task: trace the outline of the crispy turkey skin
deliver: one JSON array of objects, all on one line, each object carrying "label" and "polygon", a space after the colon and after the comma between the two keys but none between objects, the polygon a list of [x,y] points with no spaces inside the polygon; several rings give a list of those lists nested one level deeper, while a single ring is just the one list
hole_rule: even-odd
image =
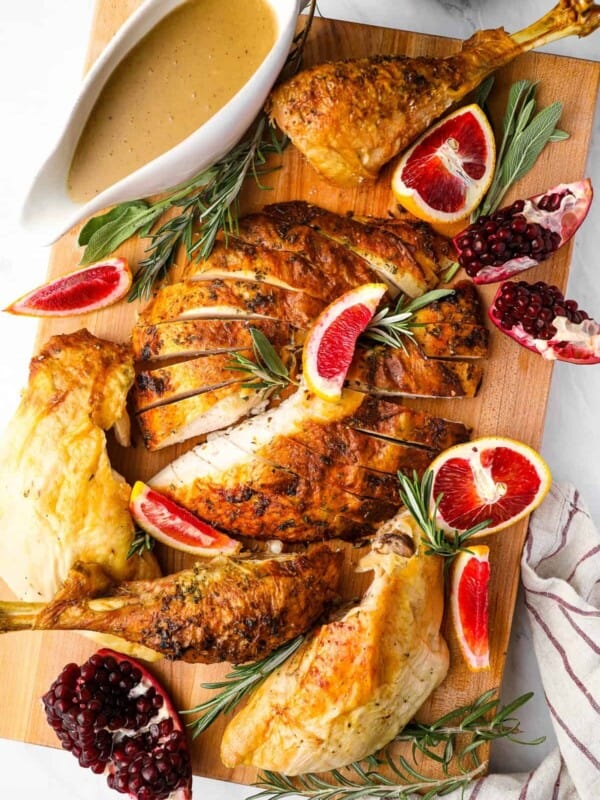
[{"label": "crispy turkey skin", "polygon": [[268,100],[267,109],[273,121],[286,133],[315,169],[333,182],[347,186],[374,179],[383,165],[406,148],[452,105],[462,99],[487,76],[522,53],[568,35],[586,36],[600,26],[600,7],[587,0],[562,0],[540,20],[517,34],[510,35],[502,28],[477,32],[463,43],[460,52],[445,58],[384,55],[322,64],[306,69],[276,87]]},{"label": "crispy turkey skin", "polygon": [[226,661],[241,663],[261,658],[284,643],[309,629],[335,597],[344,554],[332,546],[317,544],[303,552],[260,560],[220,556],[195,563],[193,568],[158,579],[114,584],[101,569],[80,565],[73,569],[63,588],[50,604],[40,608],[38,604],[0,603],[0,631],[19,630],[82,630],[114,635],[148,648],[168,658],[190,662],[215,663]]},{"label": "crispy turkey skin", "polygon": [[73,564],[78,561],[98,563],[118,581],[159,575],[158,565],[150,553],[128,559],[127,555],[134,537],[134,527],[128,509],[130,487],[112,468],[107,456],[105,432],[124,416],[127,393],[133,381],[133,365],[128,347],[97,338],[84,329],[74,333],[51,337],[39,355],[31,360],[29,382],[16,412],[9,424],[0,447],[0,574],[18,597],[33,600],[50,600],[61,585]]},{"label": "crispy turkey skin", "polygon": [[444,445],[466,440],[469,432],[465,426],[425,415],[419,415],[394,403],[346,390],[337,404],[319,400],[302,386],[276,408],[265,411],[224,432],[211,435],[209,440],[190,449],[150,479],[151,486],[192,511],[215,526],[239,535],[260,539],[276,538],[289,542],[302,542],[330,538],[352,538],[373,533],[380,522],[392,516],[400,506],[397,488],[385,497],[377,492],[377,478],[380,473],[384,487],[399,470],[422,473]]},{"label": "crispy turkey skin", "polygon": [[370,552],[360,560],[358,571],[373,571],[373,581],[359,604],[317,628],[285,663],[278,667],[251,696],[247,705],[229,722],[221,743],[221,758],[226,766],[249,765],[290,775],[335,769],[370,755],[391,741],[445,677],[449,663],[448,649],[440,631],[443,612],[443,567],[439,558],[418,552],[407,555],[403,539],[418,541],[420,536],[413,521],[405,513],[386,524],[375,539]]}]

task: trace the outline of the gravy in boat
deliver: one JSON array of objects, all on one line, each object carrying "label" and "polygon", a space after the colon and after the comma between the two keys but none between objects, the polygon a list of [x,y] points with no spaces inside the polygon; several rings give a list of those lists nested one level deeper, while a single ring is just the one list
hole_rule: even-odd
[{"label": "gravy in boat", "polygon": [[114,71],[99,95],[78,142],[68,177],[68,191],[74,202],[86,202],[106,188],[181,142],[224,106],[250,78],[265,58],[277,38],[277,24],[274,13],[266,0],[187,0],[164,18],[128,53]]}]

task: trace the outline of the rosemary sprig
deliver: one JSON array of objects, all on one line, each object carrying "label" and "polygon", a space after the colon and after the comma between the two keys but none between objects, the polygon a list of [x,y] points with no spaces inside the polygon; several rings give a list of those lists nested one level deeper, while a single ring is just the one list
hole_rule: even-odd
[{"label": "rosemary sprig", "polygon": [[[330,781],[314,773],[309,773],[293,778],[271,771],[262,771],[253,785],[263,790],[251,796],[247,800],[262,800],[267,798],[304,797],[313,800],[360,800],[364,798],[389,798],[389,800],[413,800],[415,792],[421,794],[420,800],[431,800],[454,791],[466,788],[471,781],[483,774],[487,767],[487,763],[483,763],[471,770],[456,777],[434,778],[423,775],[409,765],[407,761],[401,757],[395,762],[388,752],[383,759],[368,759],[365,764],[353,763],[343,775],[339,770],[330,771]],[[376,769],[384,764],[394,776],[390,779]]]},{"label": "rosemary sprig", "polygon": [[[496,168],[492,182],[486,195],[479,207],[472,216],[473,222],[480,216],[490,214],[497,210],[509,188],[531,170],[547,143],[561,141],[570,135],[556,127],[564,108],[560,102],[555,102],[535,114],[536,104],[535,97],[536,83],[525,79],[516,82],[511,86],[502,126],[503,133],[496,159]],[[489,91],[489,85],[484,88]]]},{"label": "rosemary sprig", "polygon": [[[422,793],[422,800],[431,800],[457,790],[465,789],[471,781],[484,773],[488,763],[480,760],[477,751],[485,743],[505,737],[520,744],[540,744],[544,737],[529,741],[514,738],[521,733],[518,720],[512,714],[532,697],[532,693],[525,694],[500,709],[496,689],[484,693],[472,703],[453,710],[429,725],[414,723],[404,728],[395,741],[411,743],[413,761],[418,754],[441,765],[442,777],[430,777],[421,772],[402,755],[394,756],[388,748],[359,762],[354,762],[343,771],[333,770],[324,775],[309,773],[293,778],[271,771],[262,771],[254,785],[262,790],[248,800],[300,796],[316,800],[358,800],[362,798],[388,798],[392,800],[409,800],[416,791]],[[451,768],[459,769],[458,774],[450,775]]]},{"label": "rosemary sprig", "polygon": [[[231,234],[236,230],[239,192],[248,174],[252,175],[260,186],[260,176],[273,170],[264,165],[270,153],[281,153],[285,145],[284,139],[279,140],[274,129],[268,126],[268,119],[262,114],[250,135],[239,143],[225,156],[215,164],[173,190],[164,198],[154,201],[135,201],[118,205],[105,214],[94,218],[85,225],[80,233],[79,244],[85,246],[82,264],[92,263],[108,256],[121,244],[135,234],[149,239],[146,257],[139,263],[129,299],[147,298],[155,282],[164,277],[173,263],[180,243],[184,245],[188,257],[200,260],[210,254],[219,229]],[[155,224],[171,209],[177,211],[155,229]]]},{"label": "rosemary sprig", "polygon": [[[138,200],[119,204],[106,213],[92,218],[81,230],[78,243],[85,248],[81,264],[93,263],[108,256],[125,241],[136,234],[149,240],[144,259],[140,261],[129,296],[130,300],[148,298],[155,282],[163,278],[173,264],[179,247],[184,245],[188,259],[202,260],[211,253],[218,231],[223,230],[226,236],[237,231],[239,193],[247,177],[252,175],[260,188],[264,188],[260,178],[277,168],[266,166],[267,158],[274,153],[281,154],[287,143],[286,136],[278,137],[265,112],[261,112],[249,134],[230,150],[223,158],[188,181],[172,189],[166,196],[154,201]],[[315,0],[311,1],[311,9],[304,27],[296,36],[283,71],[288,76],[299,68],[305,41],[313,19]],[[159,225],[163,216],[169,217]]]},{"label": "rosemary sprig", "polygon": [[430,725],[414,722],[405,727],[394,741],[412,743],[412,758],[416,758],[418,753],[441,764],[446,775],[453,759],[457,753],[461,767],[470,768],[477,765],[477,749],[487,742],[504,738],[519,744],[536,745],[545,741],[545,736],[526,741],[517,737],[522,733],[519,721],[513,714],[533,697],[533,692],[526,693],[504,706],[498,708],[500,699],[495,688],[485,692],[471,703],[458,708],[441,717]]},{"label": "rosemary sprig", "polygon": [[263,680],[296,651],[305,639],[305,635],[301,635],[279,648],[263,659],[249,664],[233,666],[232,671],[226,675],[224,680],[216,682],[201,684],[202,688],[213,690],[217,690],[217,694],[193,708],[181,711],[182,714],[201,714],[196,720],[188,724],[194,738],[209,727],[219,716],[232,710],[249,692],[257,687]]},{"label": "rosemary sprig", "polygon": [[413,319],[415,312],[431,303],[454,293],[452,289],[431,290],[416,299],[411,299],[402,294],[393,309],[386,306],[374,316],[362,335],[365,338],[386,344],[392,347],[405,349],[404,337],[410,338],[414,343],[415,338],[411,328],[418,327],[420,323],[415,323]]},{"label": "rosemary sprig", "polygon": [[495,82],[495,75],[490,75],[481,83],[476,92],[475,101],[482,109],[489,117],[487,101]]},{"label": "rosemary sprig", "polygon": [[126,557],[128,559],[137,554],[141,556],[146,551],[153,551],[156,541],[151,535],[140,529],[136,528],[134,537]]},{"label": "rosemary sprig", "polygon": [[251,374],[252,379],[242,384],[244,388],[261,389],[272,391],[280,390],[289,384],[295,382],[290,376],[289,371],[267,337],[258,329],[251,327],[249,329],[255,361],[247,358],[240,352],[236,351],[231,354],[231,362],[227,365],[227,369]]},{"label": "rosemary sprig", "polygon": [[469,538],[487,528],[490,521],[486,520],[465,531],[455,531],[450,535],[437,526],[435,520],[442,496],[436,498],[431,508],[433,481],[433,473],[430,469],[424,473],[422,480],[415,471],[412,479],[400,472],[398,474],[400,498],[423,532],[422,541],[425,547],[424,552],[428,555],[437,555],[446,559],[445,566],[449,566],[452,560],[459,552],[468,550],[466,543]]}]

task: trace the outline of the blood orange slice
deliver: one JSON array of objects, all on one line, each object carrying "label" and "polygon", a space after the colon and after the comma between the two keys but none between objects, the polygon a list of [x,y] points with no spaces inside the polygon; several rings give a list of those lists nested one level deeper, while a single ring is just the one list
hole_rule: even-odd
[{"label": "blood orange slice", "polygon": [[490,525],[479,535],[485,535],[508,527],[535,509],[543,500],[550,487],[552,479],[548,465],[537,452],[522,442],[502,437],[486,437],[457,445],[441,453],[429,466],[433,473],[432,492],[432,503],[439,498],[436,521],[440,528],[449,532],[466,530],[488,519]]},{"label": "blood orange slice", "polygon": [[129,508],[134,521],[146,532],[162,543],[178,550],[194,554],[211,556],[218,553],[233,554],[239,551],[241,544],[203,521],[171,500],[140,481],[134,484],[131,494]]},{"label": "blood orange slice", "polygon": [[451,610],[454,627],[465,660],[470,669],[475,671],[489,668],[488,601],[488,587],[490,575],[489,547],[481,545],[476,545],[457,555],[453,568],[451,591]]},{"label": "blood orange slice", "polygon": [[323,399],[333,401],[340,398],[345,377],[353,357],[357,338],[365,330],[372,318],[380,301],[387,289],[385,284],[369,282],[345,293],[323,310],[309,331],[303,349],[303,375],[309,390]]},{"label": "blood orange slice", "polygon": [[485,114],[478,105],[473,104],[457,110],[444,118],[428,130],[401,158],[395,169],[392,180],[392,189],[396,198],[406,209],[448,235],[458,232],[460,221],[465,220],[479,204],[490,184],[495,166],[495,142],[493,132]]},{"label": "blood orange slice", "polygon": [[132,282],[132,275],[127,260],[120,258],[115,258],[96,263],[42,285],[18,299],[4,310],[17,315],[59,317],[80,315],[101,309],[118,301],[128,292]]}]

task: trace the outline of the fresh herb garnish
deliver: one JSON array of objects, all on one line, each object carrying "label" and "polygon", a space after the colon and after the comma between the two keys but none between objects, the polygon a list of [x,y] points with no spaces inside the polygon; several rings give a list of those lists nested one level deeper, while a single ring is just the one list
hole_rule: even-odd
[{"label": "fresh herb garnish", "polygon": [[465,531],[455,531],[451,535],[437,526],[435,520],[441,499],[441,495],[437,497],[431,508],[433,481],[434,476],[432,470],[427,470],[421,480],[414,471],[412,479],[400,472],[398,474],[400,498],[423,532],[422,540],[425,555],[437,555],[444,558],[446,568],[460,551],[469,551],[466,542],[470,537],[484,530],[489,526],[491,520],[486,520]]},{"label": "fresh herb garnish", "polygon": [[[262,189],[261,177],[277,168],[266,166],[267,157],[274,153],[281,154],[288,141],[285,136],[279,137],[275,129],[270,126],[266,112],[261,112],[251,132],[217,162],[188,181],[174,188],[165,196],[155,201],[137,200],[119,204],[107,213],[91,218],[81,230],[78,243],[85,248],[81,263],[89,264],[107,257],[124,242],[134,235],[150,239],[144,258],[139,264],[129,296],[129,300],[148,299],[155,282],[164,278],[174,261],[179,248],[182,244],[189,259],[200,260],[208,257],[214,245],[218,231],[223,230],[226,236],[237,231],[239,193],[247,177],[251,175]],[[296,36],[283,71],[286,76],[297,70],[301,63],[303,49],[313,17],[315,0],[311,1],[311,9],[304,27]],[[164,214],[169,217],[156,228]]]},{"label": "fresh herb garnish", "polygon": [[241,385],[246,388],[257,389],[263,389],[271,391],[280,390],[289,384],[295,382],[291,377],[288,369],[285,365],[269,340],[260,330],[250,327],[249,332],[251,336],[253,352],[255,360],[249,359],[237,350],[231,354],[231,362],[227,365],[227,369],[247,373],[253,377]]},{"label": "fresh herb garnish", "polygon": [[[503,198],[509,188],[531,170],[547,143],[561,141],[568,138],[569,134],[556,127],[564,108],[560,102],[555,102],[535,114],[536,104],[535,97],[536,83],[525,79],[516,82],[511,86],[502,126],[503,132],[501,143],[497,153],[494,177],[487,193],[479,207],[472,216],[472,222],[480,216],[492,214],[499,208]],[[491,85],[487,84],[481,94],[481,102],[485,103]]]},{"label": "fresh herb garnish", "polygon": [[445,270],[442,275],[442,283],[449,283],[454,277],[461,268],[460,262],[456,261],[450,264]]},{"label": "fresh herb garnish", "polygon": [[[422,792],[422,800],[430,800],[463,788],[486,771],[488,763],[479,759],[477,750],[487,742],[504,738],[523,744],[540,744],[545,737],[526,742],[516,738],[521,731],[514,712],[532,697],[532,693],[525,694],[500,709],[495,689],[484,693],[472,703],[451,711],[429,725],[414,723],[404,728],[395,740],[412,744],[413,761],[418,754],[439,764],[442,770],[442,777],[431,777],[422,773],[402,755],[394,756],[389,747],[377,754],[350,765],[342,771],[334,770],[322,775],[310,773],[293,778],[271,771],[262,771],[254,785],[262,791],[252,796],[249,800],[298,796],[319,800],[357,800],[368,797],[387,798],[391,800],[410,800],[414,792]],[[450,774],[450,769],[459,770],[458,774]]]},{"label": "fresh herb garnish", "polygon": [[393,309],[385,307],[374,316],[361,336],[365,338],[386,344],[392,347],[405,349],[404,337],[408,338],[414,342],[415,338],[411,329],[420,325],[413,320],[415,312],[431,303],[453,294],[455,290],[449,289],[441,289],[428,292],[413,300],[402,294]]},{"label": "fresh herb garnish", "polygon": [[279,648],[263,659],[249,664],[233,666],[232,671],[226,675],[224,680],[218,682],[201,684],[202,688],[213,690],[217,690],[217,694],[195,707],[179,712],[183,714],[201,714],[196,720],[188,724],[194,738],[209,727],[219,716],[232,710],[251,690],[255,688],[271,673],[297,650],[306,637],[301,635]]},{"label": "fresh herb garnish", "polygon": [[[415,793],[422,793],[419,800],[432,800],[450,792],[466,788],[475,779],[483,775],[487,768],[487,761],[469,771],[453,777],[433,778],[422,774],[401,757],[394,759],[387,750],[381,756],[368,758],[361,762],[356,762],[346,767],[343,773],[339,770],[333,770],[323,776],[313,773],[307,773],[294,778],[272,771],[261,771],[253,785],[262,790],[251,796],[247,800],[263,800],[267,798],[302,797],[312,800],[361,800],[368,798],[388,798],[392,800],[413,800]],[[381,766],[387,768],[385,772],[378,771]]]},{"label": "fresh herb garnish", "polygon": [[487,105],[487,101],[495,82],[495,75],[490,75],[481,83],[476,92],[475,103],[479,105],[485,113],[489,116],[489,110]]},{"label": "fresh herb garnish", "polygon": [[[147,299],[155,282],[165,276],[172,265],[180,245],[184,245],[188,258],[199,260],[208,257],[213,247],[217,234],[221,229],[230,234],[237,230],[238,194],[248,174],[252,175],[260,185],[260,177],[273,170],[264,165],[269,154],[282,152],[285,143],[268,124],[266,116],[262,114],[250,136],[239,143],[222,159],[173,191],[167,197],[154,201],[138,201],[120,204],[105,214],[91,219],[83,228],[78,241],[85,246],[81,264],[86,264],[101,260],[109,255],[121,244],[135,234],[150,240],[145,257],[139,264],[129,296],[129,300]],[[176,211],[155,230],[155,225],[167,211]]]},{"label": "fresh herb garnish", "polygon": [[126,557],[128,559],[135,555],[142,555],[146,551],[153,551],[156,541],[151,535],[140,529],[136,528],[134,537]]},{"label": "fresh herb garnish", "polygon": [[[485,692],[473,702],[458,708],[444,715],[431,724],[413,722],[405,727],[396,738],[396,742],[407,742],[411,744],[413,760],[419,752],[424,756],[439,762],[446,773],[456,753],[458,754],[460,766],[472,767],[474,764],[466,762],[467,756],[475,758],[477,749],[487,742],[504,738],[518,744],[535,745],[545,742],[545,737],[525,741],[517,737],[522,733],[518,720],[513,715],[515,711],[529,701],[533,696],[532,691],[522,695],[510,703],[497,709],[500,701],[496,688]],[[439,746],[443,744],[443,749],[440,753]]]}]

